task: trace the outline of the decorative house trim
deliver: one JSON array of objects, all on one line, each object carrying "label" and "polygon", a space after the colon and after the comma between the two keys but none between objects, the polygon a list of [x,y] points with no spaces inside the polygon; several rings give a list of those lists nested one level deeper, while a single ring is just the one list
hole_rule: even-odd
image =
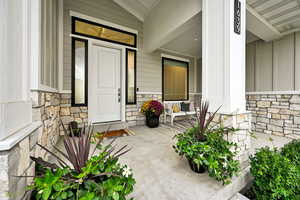
[{"label": "decorative house trim", "polygon": [[62,94],[71,94],[73,92],[70,90],[60,90],[59,93]]},{"label": "decorative house trim", "polygon": [[[156,94],[161,95],[162,93],[163,92],[151,91],[153,92],[149,91],[140,91],[136,93],[139,94]],[[193,92],[189,92],[190,95],[202,95],[202,93]]]},{"label": "decorative house trim", "polygon": [[190,63],[191,62],[190,59],[188,59],[180,57],[167,54],[162,53],[161,56],[163,58],[165,58],[177,61],[186,62]]},{"label": "decorative house trim", "polygon": [[300,91],[262,91],[260,92],[246,92],[246,95],[259,95],[268,94],[272,95],[281,94],[300,94]]},{"label": "decorative house trim", "polygon": [[1,141],[0,142],[0,151],[5,151],[9,150],[15,146],[18,143],[33,132],[42,126],[42,122],[40,121],[36,121],[38,122],[34,122],[28,126],[16,132],[16,133]]},{"label": "decorative house trim", "polygon": [[63,42],[64,34],[64,23],[63,19],[64,11],[64,1],[58,1],[59,6],[58,7],[58,45],[58,81],[58,85],[59,91],[63,91],[63,84],[64,74],[63,70],[64,66],[64,55],[63,51],[64,41]]},{"label": "decorative house trim", "polygon": [[198,59],[197,58],[199,57],[196,57],[190,54],[185,54],[177,51],[171,50],[164,48],[158,48],[162,51],[164,51],[169,53],[176,54],[182,56],[194,58]]}]

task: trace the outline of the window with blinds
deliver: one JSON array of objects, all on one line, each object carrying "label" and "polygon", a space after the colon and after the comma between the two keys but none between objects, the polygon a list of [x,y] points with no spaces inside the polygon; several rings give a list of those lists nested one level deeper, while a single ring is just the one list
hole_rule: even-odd
[{"label": "window with blinds", "polygon": [[163,74],[163,100],[166,101],[179,101],[188,100],[188,92],[189,88],[188,81],[189,83],[188,77],[189,63],[187,62],[172,59],[166,58],[162,58]]}]

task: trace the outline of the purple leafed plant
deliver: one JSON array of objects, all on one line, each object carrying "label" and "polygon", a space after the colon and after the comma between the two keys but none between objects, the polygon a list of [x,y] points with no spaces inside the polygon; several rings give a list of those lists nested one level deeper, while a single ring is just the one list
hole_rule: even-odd
[{"label": "purple leafed plant", "polygon": [[209,102],[207,101],[200,101],[199,110],[197,111],[196,109],[196,115],[198,127],[198,132],[195,133],[195,136],[197,140],[201,141],[205,141],[206,139],[205,133],[206,133],[209,128],[210,125],[215,116],[215,115],[219,110],[222,107],[220,106],[214,113],[210,114],[208,110],[209,108]]},{"label": "purple leafed plant", "polygon": [[[65,168],[67,167],[72,168],[78,173],[80,173],[87,163],[89,159],[95,152],[97,148],[102,141],[100,138],[92,151],[91,146],[91,140],[93,136],[93,126],[91,125],[83,127],[80,132],[78,137],[74,137],[74,134],[71,128],[70,136],[68,133],[62,122],[61,123],[65,133],[63,141],[65,149],[65,152],[61,150],[54,146],[53,147],[57,152],[60,156],[56,154],[42,145],[38,144],[37,145],[57,159],[58,163],[59,163],[60,167]],[[105,150],[108,154],[108,156],[112,156],[113,158],[117,158],[131,150],[132,149],[127,149],[127,144],[121,148],[116,150],[117,149],[111,145],[116,140],[112,140]],[[32,160],[44,167],[55,169],[60,168],[56,164],[50,163],[40,158],[31,157]],[[117,152],[112,155],[110,154],[114,151]],[[71,165],[67,164],[70,163]]]}]

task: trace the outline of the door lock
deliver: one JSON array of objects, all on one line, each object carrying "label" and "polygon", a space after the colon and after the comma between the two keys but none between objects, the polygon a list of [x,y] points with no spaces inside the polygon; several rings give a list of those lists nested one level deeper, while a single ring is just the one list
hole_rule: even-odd
[{"label": "door lock", "polygon": [[122,101],[121,100],[121,92],[119,87],[118,89],[118,102]]}]

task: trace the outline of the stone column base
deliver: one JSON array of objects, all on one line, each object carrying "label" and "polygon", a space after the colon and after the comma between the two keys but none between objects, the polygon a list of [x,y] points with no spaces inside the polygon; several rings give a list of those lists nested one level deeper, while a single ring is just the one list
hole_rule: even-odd
[{"label": "stone column base", "polygon": [[231,133],[228,134],[228,136],[224,136],[226,140],[236,143],[238,146],[238,152],[237,159],[242,163],[248,160],[251,144],[251,137],[250,133],[251,129],[251,115],[250,111],[245,113],[233,114],[223,114],[217,113],[213,121],[215,123],[220,123],[220,125],[224,127],[231,128],[239,129],[238,131]]},{"label": "stone column base", "polygon": [[[40,126],[36,129],[35,129],[20,141],[19,141],[10,148],[2,148],[4,143],[7,143],[14,139],[10,138],[5,139],[7,140],[0,141],[0,158],[0,200],[19,200],[23,198],[26,192],[26,186],[32,183],[33,178],[18,177],[21,176],[34,176],[35,172],[35,166],[34,162],[30,160],[30,156],[41,157],[45,157],[45,151],[43,151],[37,147],[36,143],[41,141],[41,138],[43,127]],[[21,135],[25,131],[21,131]],[[12,137],[16,137],[14,134]]]}]

